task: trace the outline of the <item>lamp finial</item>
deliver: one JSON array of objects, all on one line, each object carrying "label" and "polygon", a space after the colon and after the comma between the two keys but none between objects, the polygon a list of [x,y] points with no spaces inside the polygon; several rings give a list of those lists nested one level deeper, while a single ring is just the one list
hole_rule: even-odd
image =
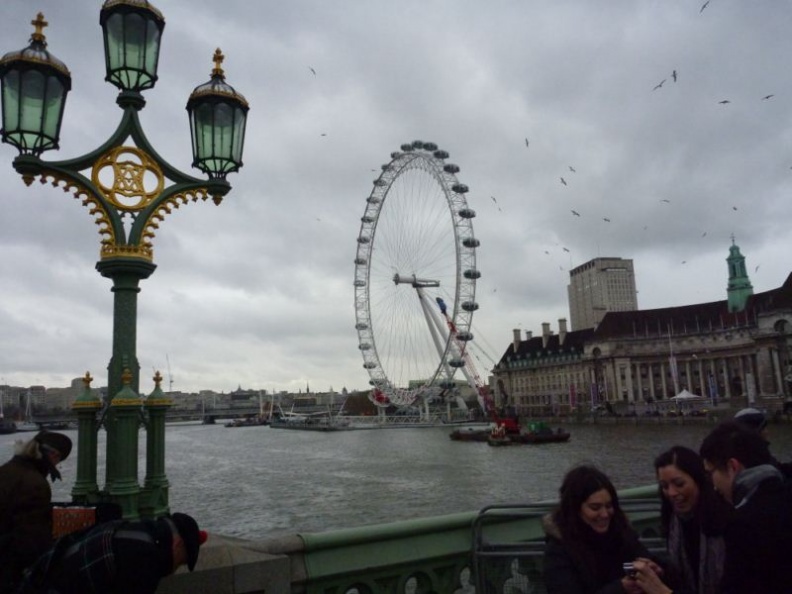
[{"label": "lamp finial", "polygon": [[224,79],[224,72],[221,66],[224,60],[224,56],[220,48],[217,48],[214,53],[213,59],[215,66],[211,73],[212,77],[218,76]]},{"label": "lamp finial", "polygon": [[31,41],[36,42],[44,43],[46,46],[46,40],[45,36],[43,32],[44,27],[48,26],[48,22],[44,20],[44,16],[42,12],[39,12],[36,17],[31,23],[35,28],[35,30],[31,37]]}]

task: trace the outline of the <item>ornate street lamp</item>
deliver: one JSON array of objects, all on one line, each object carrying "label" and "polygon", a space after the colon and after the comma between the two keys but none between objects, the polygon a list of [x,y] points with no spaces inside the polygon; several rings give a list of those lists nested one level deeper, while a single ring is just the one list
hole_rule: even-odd
[{"label": "ornate street lamp", "polygon": [[[139,365],[136,353],[137,296],[140,281],[154,273],[153,238],[165,216],[182,205],[210,198],[218,205],[231,188],[225,176],[241,167],[248,103],[225,81],[220,50],[216,50],[211,81],[194,89],[188,101],[193,150],[193,165],[207,174],[209,179],[198,179],[180,171],[160,157],[143,132],[138,113],[146,105],[141,93],[156,83],[160,39],[165,24],[161,13],[146,0],[106,0],[99,14],[104,36],[107,80],[120,89],[117,102],[124,112],[117,128],[100,147],[83,156],[63,161],[42,161],[40,153],[57,147],[66,94],[72,85],[67,67],[48,52],[42,28],[48,25],[41,14],[31,23],[36,27],[28,48],[7,54],[0,59],[2,86],[2,140],[18,148],[19,154],[12,163],[28,186],[37,178],[51,182],[81,200],[97,223],[101,239],[97,270],[113,282],[114,303],[112,356],[108,365],[108,406],[99,419],[100,402],[89,394],[90,375],[86,373],[86,392],[73,404],[79,420],[77,481],[71,495],[78,502],[111,501],[121,504],[125,518],[154,517],[168,513],[168,482],[164,470],[164,413],[171,403],[159,388],[160,376],[155,377],[156,389],[144,402],[139,392]],[[143,488],[138,483],[138,431],[141,417],[148,424],[147,471]],[[107,432],[105,487],[97,487],[97,430],[102,422]]]},{"label": "ornate street lamp", "polygon": [[152,88],[156,82],[161,37],[165,22],[161,13],[146,0],[107,0],[100,11],[100,21],[103,31],[106,67],[106,79],[122,91],[139,91]]},{"label": "ornate street lamp", "polygon": [[224,57],[219,47],[214,54],[215,67],[212,72],[210,81],[195,88],[188,101],[187,108],[190,120],[193,151],[193,166],[200,169],[212,178],[224,178],[227,173],[237,171],[242,165],[242,156],[247,113],[249,108],[246,99],[225,82],[224,72],[221,67]]},{"label": "ornate street lamp", "polygon": [[57,148],[66,96],[71,87],[71,76],[66,66],[46,49],[47,45],[43,30],[47,23],[40,12],[32,22],[36,30],[31,37],[29,46],[22,50],[5,54],[0,60],[0,76],[2,80],[3,123],[2,140],[17,147],[21,154],[39,155],[46,150]]}]

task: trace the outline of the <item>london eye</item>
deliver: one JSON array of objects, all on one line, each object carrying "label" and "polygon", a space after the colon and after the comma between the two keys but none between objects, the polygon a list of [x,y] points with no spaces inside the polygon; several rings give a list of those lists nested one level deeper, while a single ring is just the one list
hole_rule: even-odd
[{"label": "london eye", "polygon": [[465,366],[465,346],[473,337],[470,331],[473,314],[478,307],[475,298],[476,281],[480,276],[476,263],[476,252],[479,242],[475,237],[472,224],[475,213],[466,202],[467,186],[458,181],[459,166],[448,162],[448,153],[429,142],[416,141],[401,146],[401,150],[391,154],[391,161],[384,165],[367,198],[358,236],[354,278],[356,323],[359,347],[372,387],[370,398],[380,408],[391,406],[404,407],[431,402],[453,388],[455,371]]}]

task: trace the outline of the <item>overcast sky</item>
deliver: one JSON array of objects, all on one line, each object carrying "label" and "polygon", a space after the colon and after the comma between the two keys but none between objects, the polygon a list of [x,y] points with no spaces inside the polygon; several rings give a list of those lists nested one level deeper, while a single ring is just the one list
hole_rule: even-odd
[{"label": "overcast sky", "polygon": [[[209,79],[215,47],[224,51],[227,80],[251,103],[243,168],[228,178],[234,189],[219,208],[209,202],[183,206],[162,223],[154,241],[156,272],[141,284],[138,306],[138,346],[142,392],[149,393],[154,367],[168,377],[168,359],[174,390],[229,389],[366,389],[368,380],[357,345],[352,281],[360,220],[380,167],[401,144],[418,139],[437,143],[460,168],[459,180],[468,185],[479,249],[475,344],[485,357],[497,360],[509,344],[513,327],[540,332],[542,323],[569,317],[566,291],[570,268],[601,255],[634,259],[640,308],[656,308],[725,299],[730,235],[742,249],[756,293],[780,286],[792,268],[792,77],[792,4],[785,1],[712,0],[705,6],[694,0],[348,1],[159,0],[166,19],[157,86],[148,92],[141,122],[162,157],[190,172],[191,152],[185,103],[193,88]],[[95,271],[100,239],[92,217],[77,200],[50,185],[27,188],[11,166],[16,149],[2,145],[0,175],[0,384],[64,386],[87,370],[104,386],[112,339],[112,284]],[[1,53],[26,47],[37,10],[46,14],[48,48],[70,68],[74,84],[67,101],[60,150],[43,155],[51,161],[76,157],[102,144],[120,119],[115,88],[105,82],[99,1],[4,0],[0,9]]]}]

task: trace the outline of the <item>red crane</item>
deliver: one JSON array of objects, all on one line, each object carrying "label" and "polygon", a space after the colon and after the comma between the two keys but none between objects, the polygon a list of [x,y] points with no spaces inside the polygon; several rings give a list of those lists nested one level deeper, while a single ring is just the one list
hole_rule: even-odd
[{"label": "red crane", "polygon": [[502,417],[498,415],[496,407],[488,386],[482,380],[468,353],[468,341],[472,336],[468,337],[468,340],[462,340],[459,336],[455,325],[447,313],[447,307],[442,298],[437,297],[436,301],[457,347],[461,358],[464,362],[464,367],[460,368],[471,387],[476,392],[479,403],[484,413],[498,426],[502,426],[507,434],[520,434],[520,429],[518,419],[514,417]]}]

